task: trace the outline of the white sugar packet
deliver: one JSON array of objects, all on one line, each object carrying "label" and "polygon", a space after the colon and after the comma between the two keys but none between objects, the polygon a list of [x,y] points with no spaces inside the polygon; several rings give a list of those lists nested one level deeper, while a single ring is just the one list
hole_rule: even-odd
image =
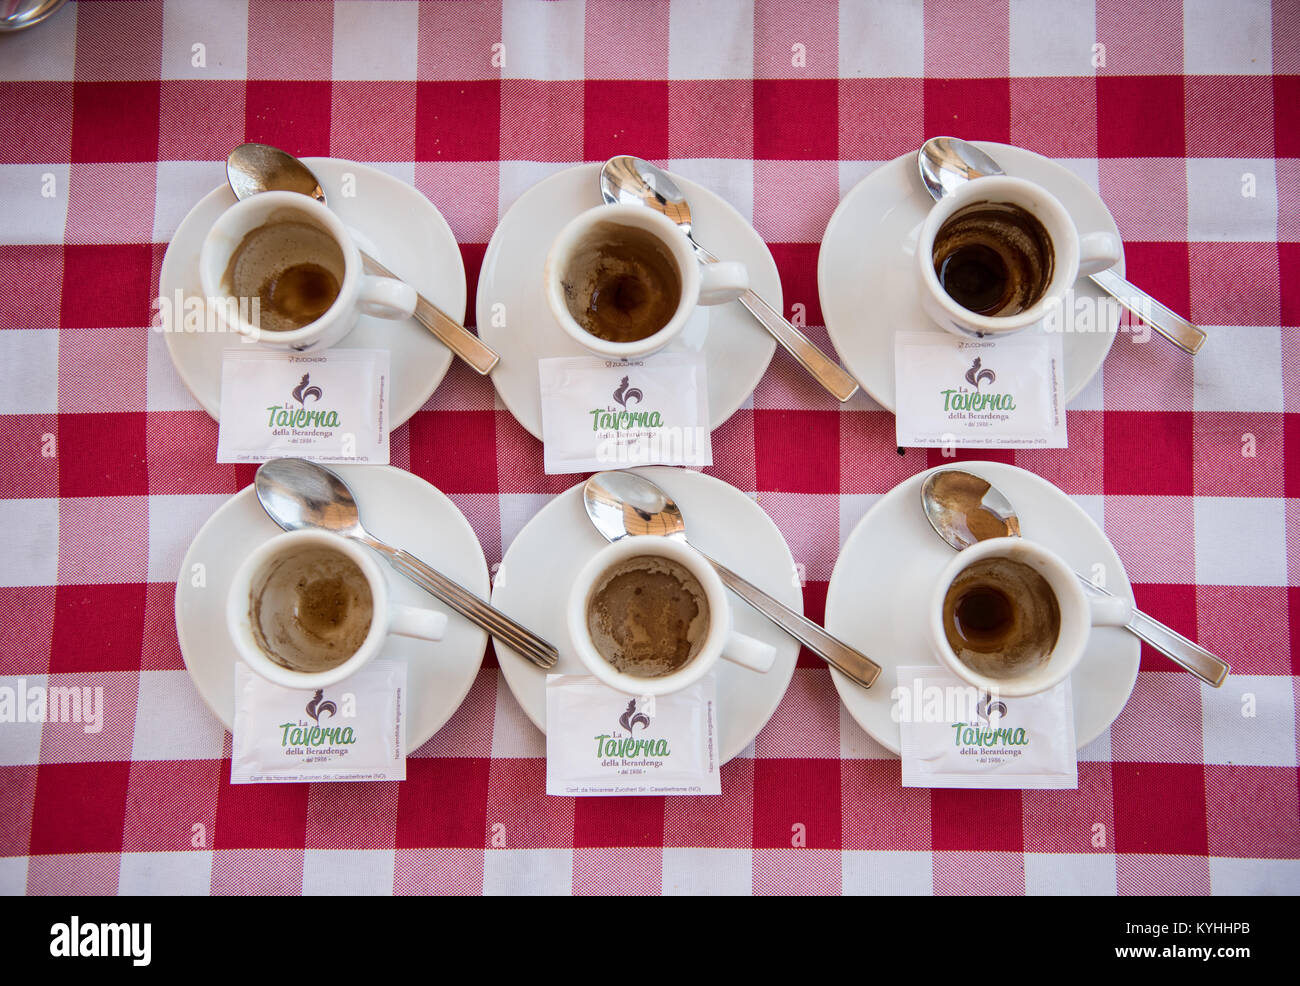
[{"label": "white sugar packet", "polygon": [[545,473],[550,474],[624,468],[654,464],[705,466],[712,464],[705,357],[699,352],[672,352],[630,361],[609,360],[597,357],[552,358],[539,360]]},{"label": "white sugar packet", "polygon": [[984,448],[1067,448],[1063,374],[1062,338],[1059,333],[1019,334],[1003,338],[963,339],[949,333],[900,332],[895,335],[896,389],[896,440],[900,447]]},{"label": "white sugar packet", "polygon": [[902,785],[906,787],[957,788],[1071,789],[1078,788],[1076,739],[1069,679],[1041,694],[1019,698],[1005,698],[983,692],[940,667],[898,667],[898,686],[892,694],[893,716],[901,726]]},{"label": "white sugar packet", "polygon": [[317,462],[387,464],[389,460],[389,423],[390,354],[388,350],[333,349],[309,354],[253,348],[227,350],[223,356],[221,405],[217,462],[260,462],[283,456],[306,458]]},{"label": "white sugar packet", "polygon": [[721,794],[714,675],[710,673],[692,686],[665,696],[636,698],[614,690],[592,676],[547,675],[547,794],[563,796],[694,795]]},{"label": "white sugar packet", "polygon": [[377,660],[333,687],[315,691],[288,689],[267,682],[238,660],[235,664],[236,707],[232,743],[231,784],[287,782],[404,780],[406,776],[406,664],[402,661]]}]

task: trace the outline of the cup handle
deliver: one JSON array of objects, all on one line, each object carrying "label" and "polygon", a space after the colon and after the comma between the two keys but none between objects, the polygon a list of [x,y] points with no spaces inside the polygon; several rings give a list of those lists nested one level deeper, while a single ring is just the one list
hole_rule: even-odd
[{"label": "cup handle", "polygon": [[364,314],[389,319],[397,319],[411,316],[415,310],[418,296],[414,288],[400,280],[369,275],[362,275],[358,298],[358,307]]},{"label": "cup handle", "polygon": [[743,263],[732,261],[704,264],[701,269],[700,289],[698,303],[704,305],[716,305],[736,300],[749,290],[749,279],[747,269]]},{"label": "cup handle", "polygon": [[1108,232],[1094,232],[1080,237],[1080,247],[1079,276],[1089,276],[1111,268],[1120,261],[1122,250],[1118,237]]},{"label": "cup handle", "polygon": [[1125,600],[1114,596],[1097,596],[1088,598],[1091,624],[1097,626],[1126,626],[1133,615],[1133,606]]},{"label": "cup handle", "polygon": [[445,613],[427,609],[399,604],[395,604],[392,608],[389,632],[397,635],[435,641],[442,640],[449,619]]},{"label": "cup handle", "polygon": [[733,629],[729,633],[723,647],[721,656],[725,659],[759,673],[765,673],[770,671],[775,661],[776,649],[767,643],[737,632]]}]

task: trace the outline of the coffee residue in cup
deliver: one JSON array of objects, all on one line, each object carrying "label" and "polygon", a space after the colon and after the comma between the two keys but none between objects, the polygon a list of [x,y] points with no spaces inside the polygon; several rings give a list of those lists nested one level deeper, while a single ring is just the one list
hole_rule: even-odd
[{"label": "coffee residue in cup", "polygon": [[709,631],[709,607],[703,587],[691,572],[675,561],[660,556],[648,555],[631,558],[613,567],[598,580],[589,597],[587,614],[588,630],[596,650],[616,671],[638,677],[651,678],[670,674],[685,666],[698,654]]},{"label": "coffee residue in cup", "polygon": [[254,638],[267,658],[292,671],[314,673],[329,670],[345,662],[359,649],[369,633],[373,615],[373,598],[368,580],[358,565],[344,554],[324,548],[308,548],[274,559],[250,591],[250,615]]},{"label": "coffee residue in cup", "polygon": [[1032,307],[1046,294],[1054,269],[1054,253],[1051,239],[1045,227],[1031,212],[1015,204],[983,201],[971,204],[955,212],[936,232],[933,249],[934,269],[941,285],[954,301],[976,314],[995,317],[1014,316]]},{"label": "coffee residue in cup", "polygon": [[247,233],[231,256],[223,281],[234,297],[257,298],[260,306],[259,328],[271,331],[292,331],[309,325],[327,312],[339,297],[346,266],[342,249],[330,233],[303,218],[301,214],[292,212],[286,217],[270,216],[269,221]]},{"label": "coffee residue in cup", "polygon": [[649,337],[666,326],[680,306],[682,286],[675,258],[654,235],[638,227],[605,222],[595,225],[573,251],[562,277],[566,305],[572,317],[585,331],[602,340],[618,343],[635,342]]},{"label": "coffee residue in cup", "polygon": [[1033,567],[1009,557],[986,557],[972,563],[958,574],[944,596],[942,617],[946,640],[957,658],[981,676],[997,679],[1016,678],[1036,669],[1049,659],[1059,636],[1061,619],[1058,600],[1048,581]]}]

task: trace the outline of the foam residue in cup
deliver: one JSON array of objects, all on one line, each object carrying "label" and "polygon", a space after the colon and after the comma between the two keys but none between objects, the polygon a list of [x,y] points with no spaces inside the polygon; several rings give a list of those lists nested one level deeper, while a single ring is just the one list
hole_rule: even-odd
[{"label": "foam residue in cup", "polygon": [[595,584],[588,597],[587,624],[595,649],[619,672],[638,677],[660,677],[677,671],[698,655],[709,632],[710,618],[706,593],[697,578],[681,564],[663,556],[647,555],[628,559],[607,570]]},{"label": "foam residue in cup", "polygon": [[292,331],[310,324],[326,312],[337,298],[344,278],[346,263],[342,249],[331,234],[302,213],[291,210],[279,210],[269,216],[266,222],[248,232],[232,254],[223,279],[226,288],[233,297],[260,299],[259,328],[270,331]]}]

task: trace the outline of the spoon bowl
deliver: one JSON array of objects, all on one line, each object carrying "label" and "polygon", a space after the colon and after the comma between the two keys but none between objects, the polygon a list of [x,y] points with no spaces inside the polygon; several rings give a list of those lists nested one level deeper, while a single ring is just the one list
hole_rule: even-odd
[{"label": "spoon bowl", "polygon": [[[941,469],[930,474],[921,486],[922,506],[928,521],[940,538],[959,552],[977,542],[997,537],[1021,537],[1019,522],[1010,500],[983,478],[958,469]],[[1134,607],[1131,618],[1124,628],[1160,651],[1192,674],[1214,687],[1220,687],[1229,672],[1228,664],[1199,645]],[[1086,588],[1103,595],[1114,595],[1076,570],[1075,575]]]}]

